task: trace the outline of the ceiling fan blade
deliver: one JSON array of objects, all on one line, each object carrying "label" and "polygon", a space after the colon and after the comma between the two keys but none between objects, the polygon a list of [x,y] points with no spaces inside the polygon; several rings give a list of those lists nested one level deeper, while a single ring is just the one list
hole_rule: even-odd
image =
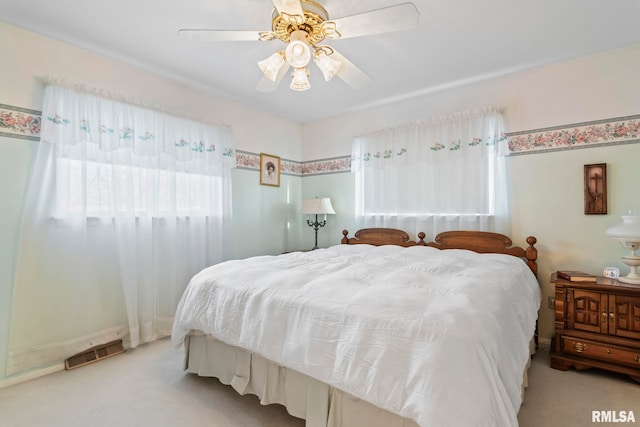
[{"label": "ceiling fan blade", "polygon": [[302,7],[300,0],[272,0],[275,7],[280,14],[281,15],[290,21],[300,24],[304,22],[304,15]]},{"label": "ceiling fan blade", "polygon": [[266,77],[262,78],[256,87],[256,90],[262,92],[271,92],[275,91],[283,79],[290,67],[288,63],[280,68],[274,82]]},{"label": "ceiling fan blade", "polygon": [[215,30],[193,29],[182,29],[178,31],[178,35],[180,38],[203,41],[257,41],[261,40],[261,34],[265,32],[260,31],[240,30]]},{"label": "ceiling fan blade", "polygon": [[[399,31],[408,30],[416,27],[419,19],[419,13],[415,5],[410,2],[358,14],[335,19],[336,20],[325,21],[322,25],[330,30],[327,37],[332,38],[348,38]],[[332,37],[330,28],[334,26],[338,34]]]},{"label": "ceiling fan blade", "polygon": [[341,62],[341,65],[336,74],[341,79],[354,89],[359,90],[371,82],[371,78],[359,68],[338,52],[332,48],[333,52],[330,57]]}]

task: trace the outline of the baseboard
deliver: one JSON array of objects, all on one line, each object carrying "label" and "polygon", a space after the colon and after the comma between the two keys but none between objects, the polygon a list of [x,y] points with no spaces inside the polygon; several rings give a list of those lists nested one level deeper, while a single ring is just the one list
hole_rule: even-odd
[{"label": "baseboard", "polygon": [[[73,369],[109,357],[122,353],[128,347],[123,345],[122,340],[116,340],[106,344],[94,347],[73,357],[66,360],[62,363],[57,364],[43,368],[37,369],[3,379],[0,380],[0,389],[22,383],[34,379],[65,370]],[[87,356],[88,352],[95,353],[94,357]],[[84,359],[80,361],[78,358],[81,354]]]},{"label": "baseboard", "polygon": [[65,363],[61,363],[52,366],[40,369],[35,370],[22,374],[14,376],[1,380],[0,381],[0,389],[11,386],[34,379],[54,373],[65,370]]},{"label": "baseboard", "polygon": [[103,343],[118,339],[122,339],[128,335],[128,328],[123,325],[118,326],[93,332],[82,336],[74,337],[60,341],[56,340],[49,343],[29,346],[16,349],[9,349],[7,356],[5,374],[8,377],[63,362],[69,356],[85,350],[99,343]]}]

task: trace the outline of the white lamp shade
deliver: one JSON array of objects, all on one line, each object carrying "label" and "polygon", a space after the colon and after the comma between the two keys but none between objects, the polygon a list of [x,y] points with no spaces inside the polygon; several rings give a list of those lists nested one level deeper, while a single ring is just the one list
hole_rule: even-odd
[{"label": "white lamp shade", "polygon": [[337,73],[340,69],[342,63],[328,55],[323,51],[319,50],[315,57],[316,66],[317,65],[321,71],[326,81],[331,80]]},{"label": "white lamp shade", "polygon": [[322,215],[331,214],[336,214],[332,206],[330,198],[315,198],[313,199],[307,199],[303,201],[301,211],[302,214],[324,214]]},{"label": "white lamp shade", "polygon": [[640,242],[640,216],[626,215],[627,216],[622,216],[623,222],[616,225],[606,230],[606,234],[609,238],[627,241],[636,241]]},{"label": "white lamp shade", "polygon": [[275,81],[279,72],[285,63],[284,58],[281,52],[276,52],[266,59],[258,62],[258,66],[265,76],[267,78],[272,81]]},{"label": "white lamp shade", "polygon": [[307,43],[308,35],[305,31],[299,30],[291,32],[290,41],[285,50],[286,61],[294,68],[303,68],[308,64],[311,58],[311,49]]},{"label": "white lamp shade", "polygon": [[295,68],[292,73],[292,80],[290,86],[291,89],[298,91],[303,91],[307,90],[311,87],[310,83],[308,79],[308,68]]}]

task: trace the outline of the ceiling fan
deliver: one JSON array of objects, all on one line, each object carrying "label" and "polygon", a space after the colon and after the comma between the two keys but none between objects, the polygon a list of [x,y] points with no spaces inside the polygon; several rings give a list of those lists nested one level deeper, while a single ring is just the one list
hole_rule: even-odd
[{"label": "ceiling fan", "polygon": [[315,0],[272,0],[275,7],[272,16],[272,31],[195,29],[182,29],[178,31],[178,37],[206,41],[265,41],[280,40],[287,46],[257,64],[264,75],[256,87],[257,91],[268,92],[274,91],[286,75],[289,68],[293,67],[290,88],[297,91],[310,89],[308,64],[312,58],[328,82],[336,75],[356,90],[363,87],[371,80],[369,76],[330,46],[322,43],[326,39],[341,39],[413,29],[418,24],[419,12],[413,3],[406,3],[330,20],[328,12]]}]

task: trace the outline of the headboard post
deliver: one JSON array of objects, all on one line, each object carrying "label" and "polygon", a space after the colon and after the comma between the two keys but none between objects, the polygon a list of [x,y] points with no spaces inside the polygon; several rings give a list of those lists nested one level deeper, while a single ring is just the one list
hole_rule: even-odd
[{"label": "headboard post", "polygon": [[538,253],[537,249],[533,246],[537,243],[537,238],[533,236],[526,237],[526,241],[529,245],[525,251],[525,256],[527,260],[527,264],[530,268],[537,278],[537,261],[536,263]]}]

